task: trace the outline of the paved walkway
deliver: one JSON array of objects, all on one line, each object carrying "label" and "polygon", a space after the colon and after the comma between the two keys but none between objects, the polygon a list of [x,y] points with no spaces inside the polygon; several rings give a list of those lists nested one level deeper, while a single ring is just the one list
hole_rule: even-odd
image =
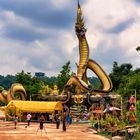
[{"label": "paved walkway", "polygon": [[[94,140],[92,139],[99,140],[108,140],[108,139],[98,135],[92,133],[94,132],[90,131],[87,131],[88,125],[89,124],[73,124],[67,128],[67,131],[65,132],[62,131],[62,125],[60,125],[60,129],[58,130],[54,127],[56,127],[55,124],[45,124],[45,130],[47,131],[47,135],[43,129],[42,131],[42,135],[40,128],[39,131],[38,128],[39,124],[37,123],[31,123],[31,126],[26,128],[26,123],[18,123],[17,128],[18,129],[14,129],[13,122],[5,122],[1,121],[0,124],[0,140],[36,140]],[[37,131],[38,129],[38,132]]]}]

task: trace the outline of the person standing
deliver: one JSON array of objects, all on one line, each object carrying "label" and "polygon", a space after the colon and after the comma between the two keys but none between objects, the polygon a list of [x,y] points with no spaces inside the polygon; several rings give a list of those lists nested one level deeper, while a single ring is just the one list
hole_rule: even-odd
[{"label": "person standing", "polygon": [[52,118],[52,114],[50,114],[49,117],[50,122],[52,123],[53,122]]},{"label": "person standing", "polygon": [[30,113],[28,113],[26,117],[28,124],[29,127],[30,125],[31,117],[32,117]]},{"label": "person standing", "polygon": [[44,126],[45,119],[43,115],[41,115],[40,120],[40,128],[41,130],[45,127]]},{"label": "person standing", "polygon": [[70,114],[70,112],[66,117],[67,126],[70,126],[68,125],[72,124],[72,118]]},{"label": "person standing", "polygon": [[41,136],[42,134],[42,132],[43,128],[46,134],[47,134],[46,130],[44,126],[45,119],[43,115],[42,114],[39,120],[39,128],[37,129],[37,133],[40,128],[41,132]]},{"label": "person standing", "polygon": [[64,132],[65,130],[66,132],[66,112],[64,112],[63,115],[62,124],[63,122],[63,127],[62,127]]},{"label": "person standing", "polygon": [[18,120],[18,116],[16,114],[13,120],[14,120],[14,128],[16,129],[17,124]]},{"label": "person standing", "polygon": [[56,125],[56,129],[59,129],[60,123],[60,118],[59,114],[56,114],[55,117]]}]

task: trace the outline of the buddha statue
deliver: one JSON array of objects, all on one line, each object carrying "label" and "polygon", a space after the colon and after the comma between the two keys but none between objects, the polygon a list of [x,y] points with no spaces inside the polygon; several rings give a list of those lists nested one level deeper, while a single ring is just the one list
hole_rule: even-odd
[{"label": "buddha statue", "polygon": [[58,95],[59,93],[58,86],[56,84],[53,86],[53,90],[51,94],[52,95]]}]

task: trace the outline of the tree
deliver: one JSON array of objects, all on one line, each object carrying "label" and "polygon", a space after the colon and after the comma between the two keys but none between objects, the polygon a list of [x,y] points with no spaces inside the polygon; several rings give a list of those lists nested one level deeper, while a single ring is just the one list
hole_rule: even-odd
[{"label": "tree", "polygon": [[140,46],[137,46],[136,51],[140,51]]},{"label": "tree", "polygon": [[5,90],[8,90],[10,88],[13,83],[15,83],[15,76],[9,75],[5,76],[5,77],[0,75],[0,84],[3,88],[4,87]]},{"label": "tree", "polygon": [[0,85],[3,86],[3,81],[5,77],[1,75],[0,76]]},{"label": "tree", "polygon": [[61,92],[64,86],[70,78],[72,74],[72,73],[70,69],[70,61],[69,61],[62,67],[62,71],[61,69],[60,74],[59,73],[57,79],[58,77],[58,87]]},{"label": "tree", "polygon": [[0,94],[4,89],[4,87],[0,86]]},{"label": "tree", "polygon": [[23,85],[31,85],[32,79],[31,77],[31,73],[27,72],[29,73],[25,73],[23,69],[21,72],[22,73],[17,73],[16,76],[16,81],[17,83],[21,83]]},{"label": "tree", "polygon": [[22,72],[21,73],[17,73],[16,76],[16,81],[17,83],[21,83],[24,87],[26,91],[27,95],[27,99],[29,99],[32,95],[33,94],[38,94],[43,84],[43,83],[40,79],[36,77],[32,77],[31,73],[29,72],[25,73],[22,69]]},{"label": "tree", "polygon": [[123,83],[125,78],[123,77],[125,76],[129,76],[129,75],[132,71],[131,72],[132,66],[132,65],[127,63],[123,64],[120,65],[120,67],[116,61],[115,61],[113,65],[113,71],[109,74],[111,75],[109,75],[112,81],[113,85],[113,90],[117,90],[119,87],[121,83]]},{"label": "tree", "polygon": [[114,62],[113,69],[111,73],[110,72],[110,77],[112,81],[113,85],[113,91],[118,93],[119,94],[123,95],[123,96],[128,98],[129,97],[134,94],[137,93],[137,99],[139,99],[140,97],[139,95],[140,91],[140,68],[138,68],[134,70],[132,70],[132,65],[130,64],[122,64],[119,66],[117,62]]},{"label": "tree", "polygon": [[128,75],[132,68],[132,65],[130,64],[123,64],[120,66],[120,70],[122,74],[123,75]]},{"label": "tree", "polygon": [[43,85],[47,85],[51,88],[53,88],[55,82],[56,84],[58,82],[57,77],[54,76],[50,77],[44,76],[42,77],[38,77],[38,79],[39,79],[45,84]]},{"label": "tree", "polygon": [[33,77],[32,78],[31,85],[30,89],[31,88],[30,90],[31,94],[38,94],[44,84],[39,78]]},{"label": "tree", "polygon": [[116,90],[118,88],[120,81],[120,75],[119,77],[120,73],[120,70],[117,62],[115,61],[114,60],[113,66],[113,70],[112,71],[109,75],[112,81],[113,85],[113,90]]},{"label": "tree", "polygon": [[139,96],[140,90],[140,86],[139,88],[140,82],[140,75],[134,74],[130,75],[132,76],[125,76],[124,81],[120,83],[119,87],[117,91],[119,93],[123,95],[123,96],[130,97],[131,95],[135,95],[136,92],[137,94],[137,99],[140,99],[140,94]]},{"label": "tree", "polygon": [[90,84],[94,87],[94,91],[96,89],[101,89],[102,87],[102,85],[99,79],[100,78],[94,77],[88,77],[88,80]]}]

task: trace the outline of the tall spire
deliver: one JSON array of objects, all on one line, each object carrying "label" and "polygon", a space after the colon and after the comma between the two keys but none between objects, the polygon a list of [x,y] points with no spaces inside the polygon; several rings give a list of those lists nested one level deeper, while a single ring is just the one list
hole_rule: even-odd
[{"label": "tall spire", "polygon": [[82,15],[82,12],[79,0],[78,1],[77,14],[76,26],[84,27],[84,23]]}]

